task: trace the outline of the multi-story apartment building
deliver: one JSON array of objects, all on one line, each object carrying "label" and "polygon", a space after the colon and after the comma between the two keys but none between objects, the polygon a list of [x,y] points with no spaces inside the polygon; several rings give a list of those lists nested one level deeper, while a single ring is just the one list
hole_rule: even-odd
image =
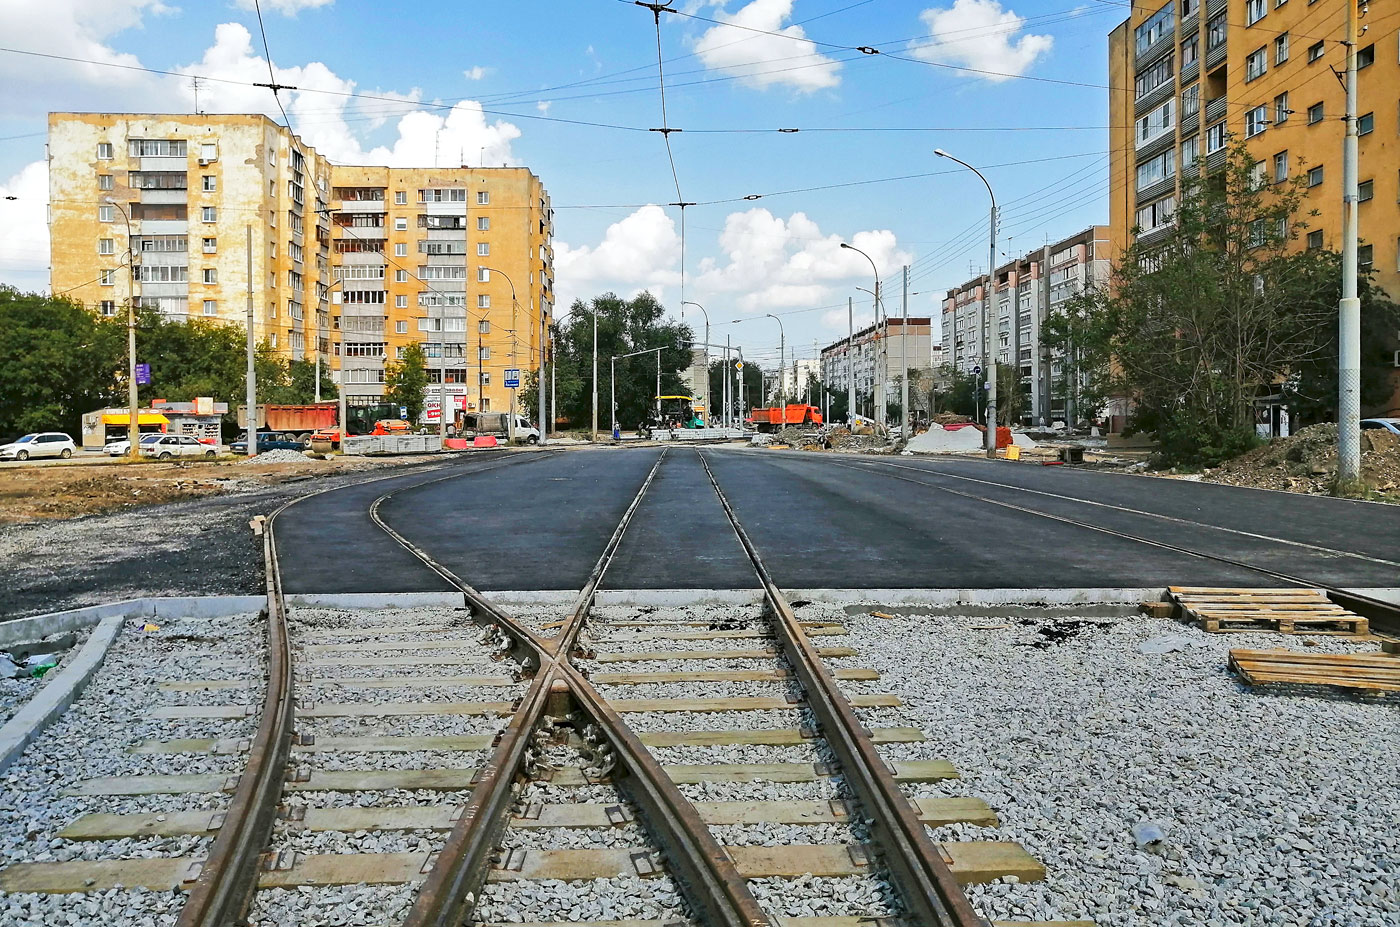
[{"label": "multi-story apartment building", "polygon": [[[1106,285],[1110,270],[1109,228],[1095,225],[1069,238],[1045,246],[997,268],[992,293],[991,328],[997,363],[1016,367],[1024,399],[1021,418],[1024,423],[1038,425],[1085,417],[1091,410],[1073,409],[1074,390],[1065,388],[1065,359],[1042,343],[1041,333],[1044,322],[1072,297],[1088,288]],[[984,362],[982,313],[989,280],[985,274],[948,291],[944,299],[942,327],[943,353],[955,370],[968,375]]]},{"label": "multi-story apartment building", "polygon": [[[1137,227],[1139,239],[1162,234],[1171,221],[1182,180],[1223,163],[1228,137],[1242,138],[1270,181],[1305,174],[1307,180],[1306,227],[1297,246],[1341,250],[1342,153],[1345,130],[1345,91],[1337,75],[1346,69],[1346,8],[1342,0],[1204,0],[1170,0],[1133,6],[1132,15],[1109,36],[1111,152],[1110,223],[1116,249],[1129,244]],[[1393,297],[1400,297],[1400,214],[1396,148],[1400,69],[1396,20],[1371,9],[1360,22],[1374,24],[1363,33],[1358,50],[1358,106],[1360,142],[1360,263],[1375,270],[1377,283]]]},{"label": "multi-story apartment building", "polygon": [[524,168],[393,168],[332,165],[288,131],[260,115],[50,114],[51,288],[110,316],[134,299],[177,319],[203,318],[245,325],[250,296],[256,338],[290,359],[324,362],[352,406],[371,406],[383,400],[385,367],[417,341],[429,358],[428,406],[436,411],[444,379],[450,405],[460,410],[503,410],[511,404],[504,373],[510,368],[534,369],[553,302],[552,209],[540,179]]},{"label": "multi-story apartment building", "polygon": [[872,404],[877,376],[883,379],[887,402],[898,402],[898,386],[904,363],[902,351],[907,343],[908,365],[911,369],[932,367],[941,363],[941,347],[932,332],[932,319],[928,317],[909,317],[907,339],[903,331],[904,318],[892,315],[878,325],[872,325],[855,332],[853,337],[839,340],[822,349],[820,357],[821,380],[832,393],[844,394],[848,387],[850,372],[854,366],[858,413],[875,416]]}]

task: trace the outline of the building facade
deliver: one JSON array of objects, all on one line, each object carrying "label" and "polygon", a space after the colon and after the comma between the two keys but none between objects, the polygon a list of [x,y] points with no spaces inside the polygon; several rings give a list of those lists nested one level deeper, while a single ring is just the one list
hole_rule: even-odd
[{"label": "building facade", "polygon": [[[1111,247],[1108,227],[1093,226],[1073,236],[1031,252],[998,268],[991,289],[991,331],[997,364],[1014,366],[1022,396],[1021,422],[1034,426],[1091,417],[1097,410],[1075,409],[1072,368],[1061,354],[1042,343],[1042,326],[1072,297],[1090,287],[1103,287],[1109,280]],[[982,314],[989,283],[986,274],[948,291],[943,302],[943,354],[957,372],[971,374],[984,363]]]},{"label": "building facade", "polygon": [[430,415],[435,417],[444,381],[450,406],[462,411],[509,409],[513,392],[504,385],[508,369],[537,369],[542,336],[553,306],[552,208],[540,179],[524,168],[393,168],[332,165],[286,130],[262,115],[167,115],[54,113],[49,121],[51,288],[102,313],[115,316],[132,300],[177,319],[205,319],[246,326],[250,298],[255,337],[288,359],[323,362],[353,407],[382,402],[386,367],[417,341],[428,355]]},{"label": "building facade", "polygon": [[903,317],[891,316],[879,324],[855,332],[853,337],[835,342],[822,349],[820,356],[820,377],[826,388],[834,393],[845,395],[853,367],[859,413],[875,417],[873,403],[877,379],[882,379],[887,402],[898,402],[900,378],[904,367],[904,351],[907,344],[909,369],[928,368],[942,363],[941,346],[933,333],[931,317],[909,317],[906,340]]}]

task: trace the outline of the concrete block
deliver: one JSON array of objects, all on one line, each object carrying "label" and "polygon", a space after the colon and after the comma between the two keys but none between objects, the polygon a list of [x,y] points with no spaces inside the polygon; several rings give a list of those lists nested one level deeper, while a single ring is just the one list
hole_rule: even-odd
[{"label": "concrete block", "polygon": [[324,594],[312,593],[290,594],[285,596],[288,607],[313,607],[347,609],[383,609],[429,607],[465,607],[464,595],[456,592],[425,592],[421,593],[364,593]]},{"label": "concrete block", "polygon": [[0,729],[0,772],[6,768],[19,757],[28,746],[73,703],[93,677],[128,617],[115,614],[102,618],[97,628],[76,656],[64,662],[53,677]]}]

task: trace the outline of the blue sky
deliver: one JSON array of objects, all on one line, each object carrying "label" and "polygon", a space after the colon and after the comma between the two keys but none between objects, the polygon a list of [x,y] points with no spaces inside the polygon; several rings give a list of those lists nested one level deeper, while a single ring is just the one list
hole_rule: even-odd
[{"label": "blue sky", "polygon": [[[407,164],[508,163],[526,165],[542,177],[556,206],[556,252],[560,298],[650,288],[678,310],[682,278],[677,179],[686,209],[684,297],[706,305],[717,341],[729,333],[754,356],[777,352],[777,325],[763,314],[779,313],[800,357],[844,334],[848,294],[868,320],[870,265],[836,243],[849,240],[873,254],[886,281],[887,305],[897,314],[899,265],[912,264],[911,313],[937,315],[938,297],[986,265],[986,191],[973,174],[932,154],[937,146],[985,169],[1004,207],[1001,252],[1014,255],[1107,219],[1106,35],[1127,13],[1126,3],[1097,0],[1078,6],[1045,0],[864,0],[676,0],[661,22],[667,108],[676,178],[659,132],[662,122],[653,13],[626,0],[368,3],[351,0],[263,0],[267,39],[280,81],[307,89],[286,94],[294,129],[336,162]],[[247,84],[268,77],[253,1],[178,3],[170,0],[9,0],[0,11],[5,47],[128,66],[116,68],[0,52],[0,186],[16,200],[0,200],[0,280],[38,289],[48,281],[42,202],[45,116],[50,110],[189,111],[194,103],[190,79],[132,70],[142,68],[206,76],[199,103],[207,111],[266,111],[280,119],[269,93]]]}]

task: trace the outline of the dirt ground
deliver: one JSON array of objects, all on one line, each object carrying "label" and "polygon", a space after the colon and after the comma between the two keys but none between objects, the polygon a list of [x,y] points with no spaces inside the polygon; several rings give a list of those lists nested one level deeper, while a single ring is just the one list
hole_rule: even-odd
[{"label": "dirt ground", "polygon": [[[1305,428],[1288,438],[1276,439],[1202,474],[1202,480],[1232,485],[1316,494],[1329,493],[1335,479],[1337,467],[1337,428],[1335,424],[1319,424]],[[1362,436],[1362,481],[1374,500],[1394,502],[1400,501],[1400,439],[1384,431],[1363,431]]]},{"label": "dirt ground", "polygon": [[310,478],[401,466],[422,461],[420,456],[386,458],[340,457],[285,463],[245,463],[235,458],[168,463],[149,461],[126,464],[105,462],[82,465],[7,465],[0,468],[0,524],[13,524],[119,512],[151,505],[249,491]]}]

